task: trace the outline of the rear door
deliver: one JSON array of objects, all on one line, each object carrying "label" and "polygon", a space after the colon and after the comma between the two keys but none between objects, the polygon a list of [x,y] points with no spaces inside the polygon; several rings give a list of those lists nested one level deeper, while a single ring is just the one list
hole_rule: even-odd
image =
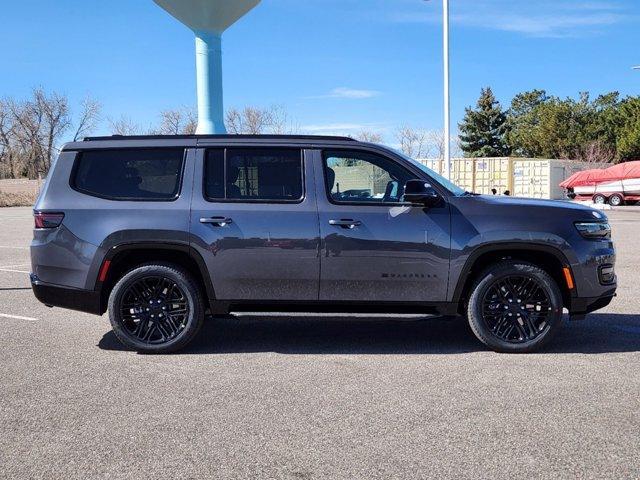
[{"label": "rear door", "polygon": [[197,155],[195,180],[191,214],[191,244],[204,259],[209,271],[217,299],[227,301],[314,301],[318,299],[319,279],[319,231],[314,184],[313,168],[305,159],[305,151],[301,148],[276,147],[244,147],[199,149]]},{"label": "rear door", "polygon": [[359,302],[416,302],[433,303],[446,301],[449,268],[450,246],[450,211],[446,200],[438,207],[428,208],[403,204],[403,190],[407,181],[419,177],[404,165],[388,156],[370,151],[358,150],[329,149],[316,153],[316,184],[322,244],[320,300]]}]

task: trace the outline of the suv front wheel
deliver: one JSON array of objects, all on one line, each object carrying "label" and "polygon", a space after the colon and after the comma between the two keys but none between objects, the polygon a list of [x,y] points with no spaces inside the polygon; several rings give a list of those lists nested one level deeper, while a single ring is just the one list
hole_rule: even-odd
[{"label": "suv front wheel", "polygon": [[204,320],[204,312],[202,296],[199,288],[189,273],[181,268],[170,264],[149,264],[135,268],[123,276],[114,287],[109,297],[109,316],[114,333],[124,345],[142,353],[170,353],[185,347],[197,334]]},{"label": "suv front wheel", "polygon": [[517,261],[504,261],[485,270],[474,284],[467,309],[468,321],[476,337],[490,348],[498,352],[515,353],[531,352],[537,350],[549,341],[561,325],[563,304],[561,293],[556,283],[547,272],[534,265]]}]

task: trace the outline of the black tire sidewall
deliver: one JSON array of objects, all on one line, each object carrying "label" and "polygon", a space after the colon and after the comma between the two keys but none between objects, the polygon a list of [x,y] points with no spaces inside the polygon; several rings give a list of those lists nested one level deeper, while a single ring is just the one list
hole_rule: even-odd
[{"label": "black tire sidewall", "polygon": [[[483,343],[495,351],[509,353],[526,353],[536,351],[550,341],[562,323],[563,311],[563,304],[562,295],[555,281],[543,270],[531,264],[520,262],[504,262],[486,270],[480,275],[473,288],[469,301],[467,312],[469,324],[476,337]],[[531,341],[520,343],[510,343],[496,337],[485,323],[482,312],[482,303],[487,290],[497,281],[512,275],[527,276],[536,279],[545,290],[551,302],[552,312],[548,321],[548,327],[546,331]]]},{"label": "black tire sidewall", "polygon": [[[125,274],[116,284],[111,292],[109,299],[109,317],[113,331],[119,340],[126,346],[141,353],[154,353],[158,354],[174,352],[183,348],[194,338],[203,323],[204,313],[202,298],[199,288],[187,272],[178,267],[162,264],[151,264],[138,267]],[[190,313],[185,328],[173,339],[165,343],[155,345],[141,342],[131,335],[124,326],[121,320],[120,305],[122,298],[132,284],[143,278],[161,276],[172,280],[181,288],[188,301]]]}]

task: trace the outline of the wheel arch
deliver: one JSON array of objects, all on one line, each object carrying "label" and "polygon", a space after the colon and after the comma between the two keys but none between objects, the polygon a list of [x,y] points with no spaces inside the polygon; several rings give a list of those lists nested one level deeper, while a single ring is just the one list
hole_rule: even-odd
[{"label": "wheel arch", "polygon": [[491,265],[502,260],[513,259],[527,262],[544,269],[556,282],[562,293],[564,306],[570,305],[571,297],[575,296],[575,285],[572,290],[568,287],[563,269],[568,267],[573,281],[575,278],[570,263],[562,251],[549,245],[530,243],[505,243],[481,246],[471,253],[464,266],[455,288],[453,296],[453,302],[458,305],[459,311],[465,308],[463,304],[468,297],[472,286],[479,274]]},{"label": "wheel arch", "polygon": [[94,290],[100,293],[101,313],[105,313],[110,293],[114,286],[124,273],[140,265],[152,262],[168,262],[182,267],[191,273],[205,295],[207,303],[206,307],[212,308],[215,300],[215,291],[206,264],[201,256],[197,251],[186,244],[161,242],[132,242],[117,245],[109,249],[101,263],[101,269],[109,262],[106,277],[103,281],[97,276]]}]

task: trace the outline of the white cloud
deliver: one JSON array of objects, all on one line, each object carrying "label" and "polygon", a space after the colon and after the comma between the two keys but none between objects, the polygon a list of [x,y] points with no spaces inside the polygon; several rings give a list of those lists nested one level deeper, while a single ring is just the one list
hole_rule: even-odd
[{"label": "white cloud", "polygon": [[344,87],[335,88],[328,93],[324,95],[315,96],[309,98],[332,98],[355,99],[366,99],[376,97],[382,94],[381,92],[374,90],[359,89],[355,89]]},{"label": "white cloud", "polygon": [[625,19],[622,15],[611,13],[585,13],[581,15],[574,14],[560,15],[528,15],[512,14],[494,15],[489,18],[482,19],[472,15],[459,15],[453,20],[465,25],[514,32],[536,37],[557,38],[578,36],[585,33],[594,33],[593,28],[613,25]]},{"label": "white cloud", "polygon": [[[471,2],[462,0],[452,13],[451,20],[455,25],[511,32],[539,38],[551,38],[574,37],[600,33],[602,29],[632,19],[618,4],[609,2],[557,2],[543,1],[535,2],[479,1]],[[438,13],[433,11],[428,12],[422,11],[401,12],[394,15],[392,19],[397,22],[408,23],[437,23],[442,20]]]}]

